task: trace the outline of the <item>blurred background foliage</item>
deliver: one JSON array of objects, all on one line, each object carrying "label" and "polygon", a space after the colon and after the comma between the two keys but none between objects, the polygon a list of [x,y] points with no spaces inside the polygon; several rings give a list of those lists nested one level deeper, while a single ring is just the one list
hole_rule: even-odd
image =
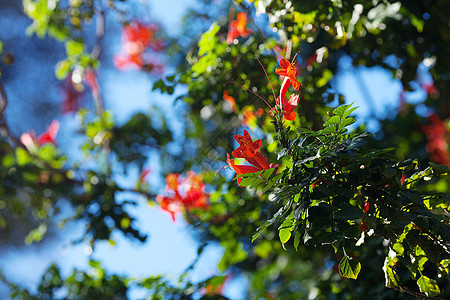
[{"label": "blurred background foliage", "polygon": [[[192,170],[200,174],[208,192],[208,207],[188,209],[186,202],[179,208],[202,245],[198,255],[208,243],[219,242],[225,251],[218,267],[221,273],[202,282],[190,282],[188,269],[176,284],[164,277],[154,276],[143,279],[130,278],[108,273],[97,261],[90,261],[90,272],[76,270],[64,279],[53,264],[44,275],[36,293],[16,285],[2,276],[15,299],[126,297],[129,289],[143,287],[154,299],[223,298],[222,287],[230,278],[244,275],[248,283],[245,299],[346,299],[350,298],[391,299],[430,296],[444,299],[449,297],[448,276],[443,278],[428,264],[420,265],[435,280],[418,285],[400,261],[397,265],[400,284],[389,289],[382,267],[389,252],[388,241],[369,237],[362,247],[354,247],[350,256],[358,257],[362,270],[357,280],[344,279],[338,272],[339,260],[331,246],[300,246],[296,252],[292,244],[281,245],[276,224],[267,228],[263,238],[250,241],[257,228],[276,213],[277,207],[261,189],[252,190],[239,187],[229,173],[216,174],[236,145],[233,137],[246,129],[262,141],[262,151],[272,163],[287,164],[274,152],[278,145],[268,108],[262,100],[231,81],[259,95],[273,106],[282,80],[274,72],[280,58],[292,59],[296,55],[297,79],[302,83],[296,120],[289,126],[320,130],[334,107],[347,101],[336,84],[344,59],[351,62],[350,70],[371,112],[371,121],[377,124],[372,131],[380,148],[391,148],[396,160],[414,159],[415,168],[424,169],[429,162],[450,165],[449,73],[449,5],[444,1],[316,1],[312,2],[276,0],[242,1],[202,1],[187,12],[178,36],[170,36],[158,25],[139,14],[141,1],[112,1],[72,0],[68,1],[24,0],[2,1],[0,15],[18,16],[17,27],[27,32],[29,38],[17,40],[18,28],[0,36],[0,155],[0,237],[3,244],[23,245],[40,242],[66,223],[81,220],[87,225],[79,241],[89,242],[95,250],[96,241],[112,241],[113,231],[145,243],[146,237],[136,225],[128,207],[139,205],[136,199],[118,200],[120,193],[129,192],[146,197],[149,202],[173,212],[155,197],[161,190],[146,183],[146,168],[152,169],[151,153],[158,153],[164,175]],[[153,89],[173,96],[175,118],[184,124],[174,129],[173,117],[157,107],[147,112],[136,113],[124,122],[118,122],[108,108],[108,99],[102,92],[102,71],[115,67],[120,69],[124,66],[145,72],[154,81]],[[369,92],[369,86],[382,87],[375,82],[365,82],[360,72],[365,68],[381,68],[392,73],[392,79],[401,85],[397,103],[387,106],[390,111],[382,116],[376,115],[375,104],[384,100]],[[63,110],[76,119],[76,137],[62,141],[41,143],[39,137],[27,144],[21,136],[31,128],[43,133],[52,119],[60,119]],[[449,192],[450,177],[440,176],[415,187],[421,192]],[[137,167],[142,175],[134,187],[122,186],[116,178]],[[112,49],[110,28],[118,30],[118,23],[122,28],[122,50]],[[248,20],[233,27],[239,12],[244,12]],[[448,226],[448,198],[442,215]],[[61,110],[61,86],[63,91],[67,109]],[[70,213],[61,217],[60,209],[70,205]],[[72,158],[69,151],[79,147],[82,151]],[[424,96],[424,102],[410,101],[419,94]],[[126,63],[117,65],[118,50]],[[241,31],[230,39],[230,31],[239,27]],[[354,130],[365,131],[364,119]],[[448,254],[444,254],[446,269],[448,274]],[[21,98],[22,108],[13,104]],[[137,18],[142,27],[132,25]],[[442,235],[447,248],[448,236]],[[250,30],[242,35],[242,26]],[[175,108],[181,101],[182,111]],[[438,284],[440,291],[431,291]],[[33,88],[20,88],[25,84]]]}]

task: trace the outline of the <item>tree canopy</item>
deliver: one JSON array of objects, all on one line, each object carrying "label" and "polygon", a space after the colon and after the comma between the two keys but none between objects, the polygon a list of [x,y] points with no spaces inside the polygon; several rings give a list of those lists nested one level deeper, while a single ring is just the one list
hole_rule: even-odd
[{"label": "tree canopy", "polygon": [[[88,242],[94,250],[99,240],[114,243],[113,233],[144,244],[147,237],[137,225],[129,207],[148,208],[139,198],[159,207],[172,219],[184,218],[200,243],[199,258],[207,244],[219,243],[225,252],[218,265],[219,273],[201,282],[190,280],[197,259],[175,283],[163,274],[151,274],[146,278],[129,278],[106,270],[98,260],[89,260],[90,271],[76,269],[66,278],[55,263],[48,268],[35,292],[0,274],[13,299],[67,299],[129,298],[131,289],[142,288],[150,299],[227,299],[223,288],[232,277],[243,276],[249,281],[244,298],[255,299],[448,299],[450,258],[449,195],[450,135],[449,90],[449,5],[444,1],[289,1],[279,0],[198,1],[201,5],[187,11],[179,33],[171,37],[160,24],[143,13],[144,2],[126,0],[116,1],[71,0],[67,1],[23,0],[21,8],[13,1],[0,5],[0,15],[19,10],[30,19],[26,40],[16,43],[14,33],[0,35],[0,235],[3,244],[37,244],[60,226],[81,220],[86,228],[77,242]],[[138,112],[122,123],[109,109],[104,72],[113,68],[122,72],[144,72],[152,82],[152,89],[173,99],[168,112],[160,108]],[[368,87],[381,85],[363,80],[361,70],[376,68],[388,71],[402,88],[384,116],[375,114],[374,104],[385,100],[370,93]],[[351,62],[349,69],[377,126],[369,132],[352,99],[346,99],[337,86],[344,60]],[[65,143],[80,146],[78,154],[59,141],[61,115],[75,119],[78,133]],[[57,118],[48,121],[46,130],[17,130],[17,124],[34,113]],[[166,190],[149,184],[148,174],[161,168]],[[50,86],[61,86],[64,94],[51,103],[38,100],[52,95]],[[119,180],[136,168],[140,178],[130,187]],[[13,100],[30,97],[28,109],[11,111]],[[111,48],[112,32],[121,26],[120,49]],[[38,63],[52,66],[51,72],[25,69]],[[61,220],[61,202],[70,205],[70,214]],[[134,95],[124,87],[122,104]],[[22,47],[31,42],[39,51],[32,53]],[[157,153],[161,167],[151,156]],[[29,93],[19,87],[25,83]]]}]

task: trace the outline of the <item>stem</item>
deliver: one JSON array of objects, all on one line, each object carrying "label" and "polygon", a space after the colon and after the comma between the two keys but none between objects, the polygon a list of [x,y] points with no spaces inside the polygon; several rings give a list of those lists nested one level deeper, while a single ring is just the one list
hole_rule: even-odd
[{"label": "stem", "polygon": [[274,99],[275,100],[277,99],[275,93],[273,89],[273,86],[267,73],[263,65],[260,60],[256,57],[255,58],[261,66],[265,74],[267,79],[268,79],[270,85],[273,93]]},{"label": "stem", "polygon": [[272,108],[268,102],[263,98],[259,95],[247,88],[246,88],[243,86],[237,83],[232,81],[227,81],[229,82],[224,83],[224,85],[231,83],[232,83],[239,86],[244,89],[252,93],[264,101],[269,107],[269,108],[273,109]]},{"label": "stem", "polygon": [[140,194],[148,198],[148,200],[151,200],[152,198],[156,198],[156,195],[150,193],[142,190],[139,190],[130,188],[126,188],[120,187],[116,185],[115,188],[117,191],[124,192],[129,192],[133,193]]}]

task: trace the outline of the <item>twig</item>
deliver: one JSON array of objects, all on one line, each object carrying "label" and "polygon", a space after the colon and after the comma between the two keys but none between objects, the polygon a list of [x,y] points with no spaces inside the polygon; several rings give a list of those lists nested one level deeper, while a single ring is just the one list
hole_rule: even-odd
[{"label": "twig", "polygon": [[156,195],[150,193],[145,191],[131,188],[126,188],[120,187],[116,185],[116,190],[122,192],[129,192],[133,193],[140,194],[148,198],[148,200],[152,200],[152,199],[156,198]]},{"label": "twig", "polygon": [[96,39],[96,43],[91,52],[91,56],[97,60],[99,56],[101,51],[101,42],[104,36],[104,30],[105,20],[104,11],[100,10],[98,13],[96,28],[96,34],[97,38]]},{"label": "twig", "polygon": [[399,285],[396,287],[392,288],[397,291],[401,291],[419,298],[423,298],[439,300],[445,300],[445,298],[436,297],[432,296],[427,296],[426,294],[418,292],[415,292],[408,289]]},{"label": "twig", "polygon": [[[91,56],[96,59],[98,59],[100,55],[101,51],[101,43],[103,39],[105,30],[105,15],[103,10],[99,10],[97,13],[96,34],[96,43],[91,52]],[[93,98],[97,116],[100,118],[101,123],[103,127],[105,126],[104,113],[104,101],[100,91],[98,80],[94,77],[96,81],[97,90],[95,91],[91,88]],[[108,156],[110,149],[110,141],[106,137],[102,145],[104,153]]]},{"label": "twig", "polygon": [[3,115],[6,108],[7,102],[6,92],[5,91],[1,82],[0,80],[0,119],[3,119]]},{"label": "twig", "polygon": [[427,235],[430,239],[441,247],[442,247],[445,252],[450,255],[450,251],[447,246],[443,243],[430,232],[426,229],[422,228],[422,227],[417,225],[416,223],[412,222],[412,224],[418,227],[423,233]]}]

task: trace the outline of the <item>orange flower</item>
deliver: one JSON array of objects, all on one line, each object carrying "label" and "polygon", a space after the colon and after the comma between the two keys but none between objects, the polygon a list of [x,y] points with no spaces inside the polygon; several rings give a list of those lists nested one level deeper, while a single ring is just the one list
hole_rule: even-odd
[{"label": "orange flower", "polygon": [[147,25],[139,22],[134,21],[124,27],[122,37],[125,43],[124,42],[125,49],[128,54],[134,54],[141,53],[149,46],[153,39],[155,33],[158,29],[156,25],[152,24]]},{"label": "orange flower", "polygon": [[252,128],[256,126],[256,116],[252,108],[247,106],[247,107],[244,108],[242,113],[244,118],[241,123],[244,126],[248,126]]},{"label": "orange flower", "polygon": [[230,104],[231,108],[233,111],[233,112],[237,113],[237,111],[235,103],[235,99],[231,96],[229,96],[228,92],[226,89],[223,93],[223,100],[224,100]]},{"label": "orange flower", "polygon": [[286,120],[293,121],[295,120],[297,116],[295,112],[295,108],[296,108],[299,102],[299,95],[292,94],[287,101],[285,98],[280,99],[280,97],[276,98],[277,105],[283,109],[283,115]]},{"label": "orange flower", "polygon": [[264,110],[262,108],[258,108],[256,114],[257,117],[260,117],[264,115]]},{"label": "orange flower", "polygon": [[255,141],[253,141],[248,131],[244,130],[244,134],[243,136],[239,135],[235,135],[234,137],[237,142],[238,142],[240,146],[236,149],[232,153],[234,157],[240,157],[244,158],[248,157],[252,157],[260,150],[261,144],[261,139],[259,139]]},{"label": "orange flower", "polygon": [[176,173],[178,174],[169,174],[166,178],[166,184],[167,189],[170,189],[174,191],[178,191],[178,187],[179,187],[178,183],[178,179],[180,175],[180,174]]},{"label": "orange flower", "polygon": [[124,54],[114,56],[114,64],[117,68],[122,70],[131,67],[136,67],[140,69],[145,67],[146,71],[151,71],[154,69],[159,70],[162,66],[156,63],[149,61],[146,55],[150,55],[146,51],[149,49],[158,52],[164,49],[163,40],[155,38],[155,34],[159,29],[157,25],[153,24],[145,24],[135,21],[123,27],[122,38],[122,50]]},{"label": "orange flower", "polygon": [[279,74],[279,75],[288,77],[290,80],[295,90],[298,90],[301,84],[296,80],[296,78],[297,72],[294,63],[290,63],[290,62],[283,58],[280,61],[280,63],[281,69],[276,69],[275,73]]},{"label": "orange flower", "polygon": [[196,175],[193,171],[189,171],[187,178],[183,178],[178,174],[169,174],[166,178],[166,189],[173,194],[171,197],[158,195],[156,200],[160,203],[161,208],[171,213],[173,219],[175,222],[175,213],[180,212],[182,207],[187,211],[196,208],[200,208],[205,209],[209,207],[208,198],[208,194],[205,193],[205,186],[200,176]]},{"label": "orange flower", "polygon": [[[231,159],[229,154],[227,154],[227,162],[230,167],[239,175],[250,173],[254,173],[259,171],[268,169],[273,167],[273,164],[268,165],[268,160],[263,154],[259,152],[261,144],[261,140],[253,141],[251,137],[247,131],[244,131],[244,136],[236,135],[235,136],[236,141],[241,145],[231,153],[236,158],[243,158],[249,163],[253,166],[245,165],[236,165],[234,159]],[[239,185],[243,178],[237,178],[238,183]]]},{"label": "orange flower", "polygon": [[204,192],[205,186],[200,176],[198,176],[193,172],[189,170],[188,176],[183,183],[185,192],[183,197],[181,197],[181,201],[184,207],[188,210],[195,208],[205,208],[209,206],[208,201],[208,195]]},{"label": "orange flower", "polygon": [[[280,91],[280,95],[276,100],[277,106],[283,111],[283,115],[286,120],[293,121],[295,120],[297,116],[295,112],[295,108],[298,106],[299,102],[300,99],[298,95],[292,94],[287,101],[285,97],[287,91],[291,84],[291,80],[287,77],[285,77]],[[276,110],[275,106],[274,109],[273,107],[269,113],[274,114]]]},{"label": "orange flower", "polygon": [[175,214],[179,212],[180,210],[180,208],[178,204],[172,201],[174,199],[167,196],[162,196],[158,195],[156,198],[156,200],[159,204],[161,208],[161,209],[167,211],[171,216],[173,221],[175,221]]},{"label": "orange flower", "polygon": [[239,12],[237,16],[237,20],[234,20],[229,23],[229,29],[227,37],[227,42],[228,44],[232,44],[234,39],[238,38],[240,36],[244,38],[246,38],[248,35],[253,33],[253,30],[245,28],[247,24],[247,15],[243,12]]},{"label": "orange flower", "polygon": [[[232,160],[227,152],[227,162],[232,169],[239,175],[250,173],[254,173],[259,171],[263,169],[261,169],[257,168],[257,167],[245,165],[236,165],[233,158]],[[243,178],[237,178],[237,179],[239,186]]]}]

